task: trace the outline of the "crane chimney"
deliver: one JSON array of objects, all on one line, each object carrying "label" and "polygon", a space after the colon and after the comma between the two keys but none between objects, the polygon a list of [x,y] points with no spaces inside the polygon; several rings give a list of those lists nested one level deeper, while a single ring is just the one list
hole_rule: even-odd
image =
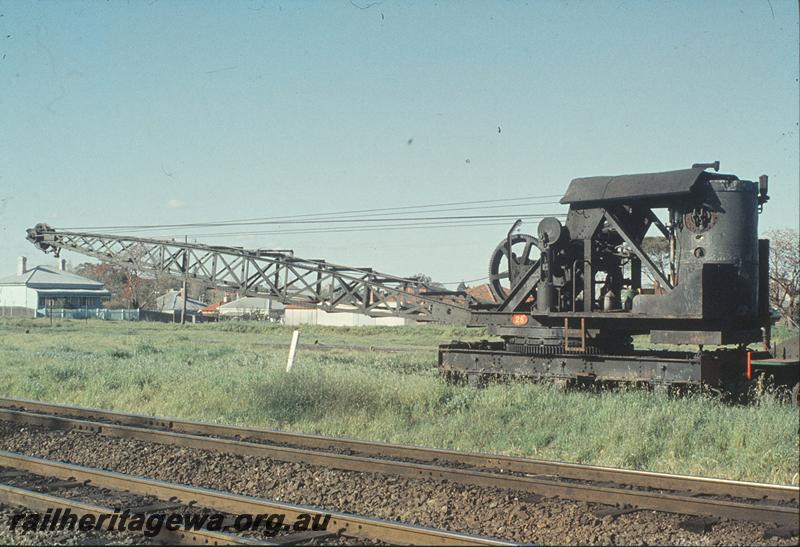
[{"label": "crane chimney", "polygon": [[63,271],[62,272],[66,271],[66,259],[61,258],[59,261],[59,271]]},{"label": "crane chimney", "polygon": [[27,258],[23,256],[19,256],[17,262],[17,275],[23,275],[27,270]]}]

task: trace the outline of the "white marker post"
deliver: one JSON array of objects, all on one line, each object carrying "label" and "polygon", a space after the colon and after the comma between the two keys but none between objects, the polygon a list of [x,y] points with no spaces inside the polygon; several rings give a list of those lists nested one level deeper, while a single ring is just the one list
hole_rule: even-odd
[{"label": "white marker post", "polygon": [[291,342],[287,364],[286,371],[287,373],[291,371],[293,364],[299,339],[300,334],[300,330],[294,330]]}]

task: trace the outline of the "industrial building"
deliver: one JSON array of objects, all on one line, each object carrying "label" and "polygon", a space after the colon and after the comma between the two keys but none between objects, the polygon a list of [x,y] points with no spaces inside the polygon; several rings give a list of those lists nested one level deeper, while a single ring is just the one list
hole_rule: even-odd
[{"label": "industrial building", "polygon": [[409,318],[389,316],[383,317],[372,317],[361,313],[355,308],[351,311],[328,312],[312,305],[296,305],[292,304],[285,307],[283,323],[287,325],[315,325],[338,326],[400,326],[417,324],[416,320]]}]

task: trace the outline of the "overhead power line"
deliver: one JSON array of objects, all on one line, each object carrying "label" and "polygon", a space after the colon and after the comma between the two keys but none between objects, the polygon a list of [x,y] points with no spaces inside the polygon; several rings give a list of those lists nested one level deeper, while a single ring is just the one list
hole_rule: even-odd
[{"label": "overhead power line", "polygon": [[441,282],[437,282],[438,284],[443,285],[457,285],[463,283],[471,283],[475,282],[488,280],[489,279],[488,275],[483,277],[463,280],[459,281]]},{"label": "overhead power line", "polygon": [[[322,227],[302,229],[304,228],[281,230],[251,231],[229,232],[218,232],[199,234],[191,234],[193,238],[230,237],[239,236],[278,235],[359,232],[368,231],[373,232],[391,230],[408,230],[432,228],[468,227],[481,226],[509,226],[508,222],[497,222],[498,218],[490,218],[486,219],[458,222],[409,223],[405,224],[389,224],[323,228]],[[509,218],[539,218],[547,216],[563,216],[561,215],[513,215]],[[174,238],[183,237],[183,234],[171,234],[160,237]]]},{"label": "overhead power line", "polygon": [[[182,228],[203,228],[267,224],[310,223],[357,221],[370,222],[388,219],[377,219],[347,218],[351,215],[365,213],[379,213],[379,216],[392,217],[404,213],[418,213],[451,212],[467,210],[505,208],[515,206],[524,206],[553,204],[558,202],[546,202],[528,203],[532,200],[550,199],[559,195],[546,195],[544,196],[533,196],[443,203],[366,209],[321,213],[238,219],[189,223],[125,225],[89,226],[79,226],[60,228],[64,230],[73,230],[77,231],[90,230],[112,230],[143,231]],[[465,207],[461,209],[454,209],[430,210],[434,208],[448,207],[481,204],[475,207]],[[506,205],[485,205],[504,202]],[[406,220],[399,218],[394,218],[391,220]],[[325,218],[325,217],[344,217],[342,218]],[[437,217],[429,217],[436,221]]]}]

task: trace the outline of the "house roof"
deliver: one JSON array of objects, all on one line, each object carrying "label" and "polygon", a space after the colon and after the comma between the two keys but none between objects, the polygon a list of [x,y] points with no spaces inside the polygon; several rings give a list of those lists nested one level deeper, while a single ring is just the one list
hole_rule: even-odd
[{"label": "house roof", "polygon": [[76,297],[110,298],[112,295],[108,290],[102,289],[98,290],[78,289],[64,289],[53,288],[49,289],[36,289],[38,295],[51,298]]},{"label": "house roof", "polygon": [[285,309],[290,310],[303,310],[316,309],[319,307],[313,304],[299,303],[294,303],[285,305]]},{"label": "house roof", "polygon": [[[156,306],[159,311],[168,311],[183,310],[183,299],[179,290],[171,290],[156,298]],[[187,303],[186,307],[188,311],[198,311],[206,307],[206,304],[195,299],[187,298]]]},{"label": "house roof", "polygon": [[212,314],[216,313],[222,304],[221,302],[217,303],[214,303],[207,306],[201,309],[200,312],[205,315]]},{"label": "house roof", "polygon": [[467,294],[482,303],[497,303],[495,298],[490,289],[489,284],[483,284],[473,287],[467,287],[466,290]]},{"label": "house roof", "polygon": [[20,275],[12,275],[0,279],[0,285],[23,285],[54,296],[58,293],[64,293],[64,295],[95,296],[111,296],[110,292],[105,289],[103,283],[69,272],[46,266],[37,266]]}]

